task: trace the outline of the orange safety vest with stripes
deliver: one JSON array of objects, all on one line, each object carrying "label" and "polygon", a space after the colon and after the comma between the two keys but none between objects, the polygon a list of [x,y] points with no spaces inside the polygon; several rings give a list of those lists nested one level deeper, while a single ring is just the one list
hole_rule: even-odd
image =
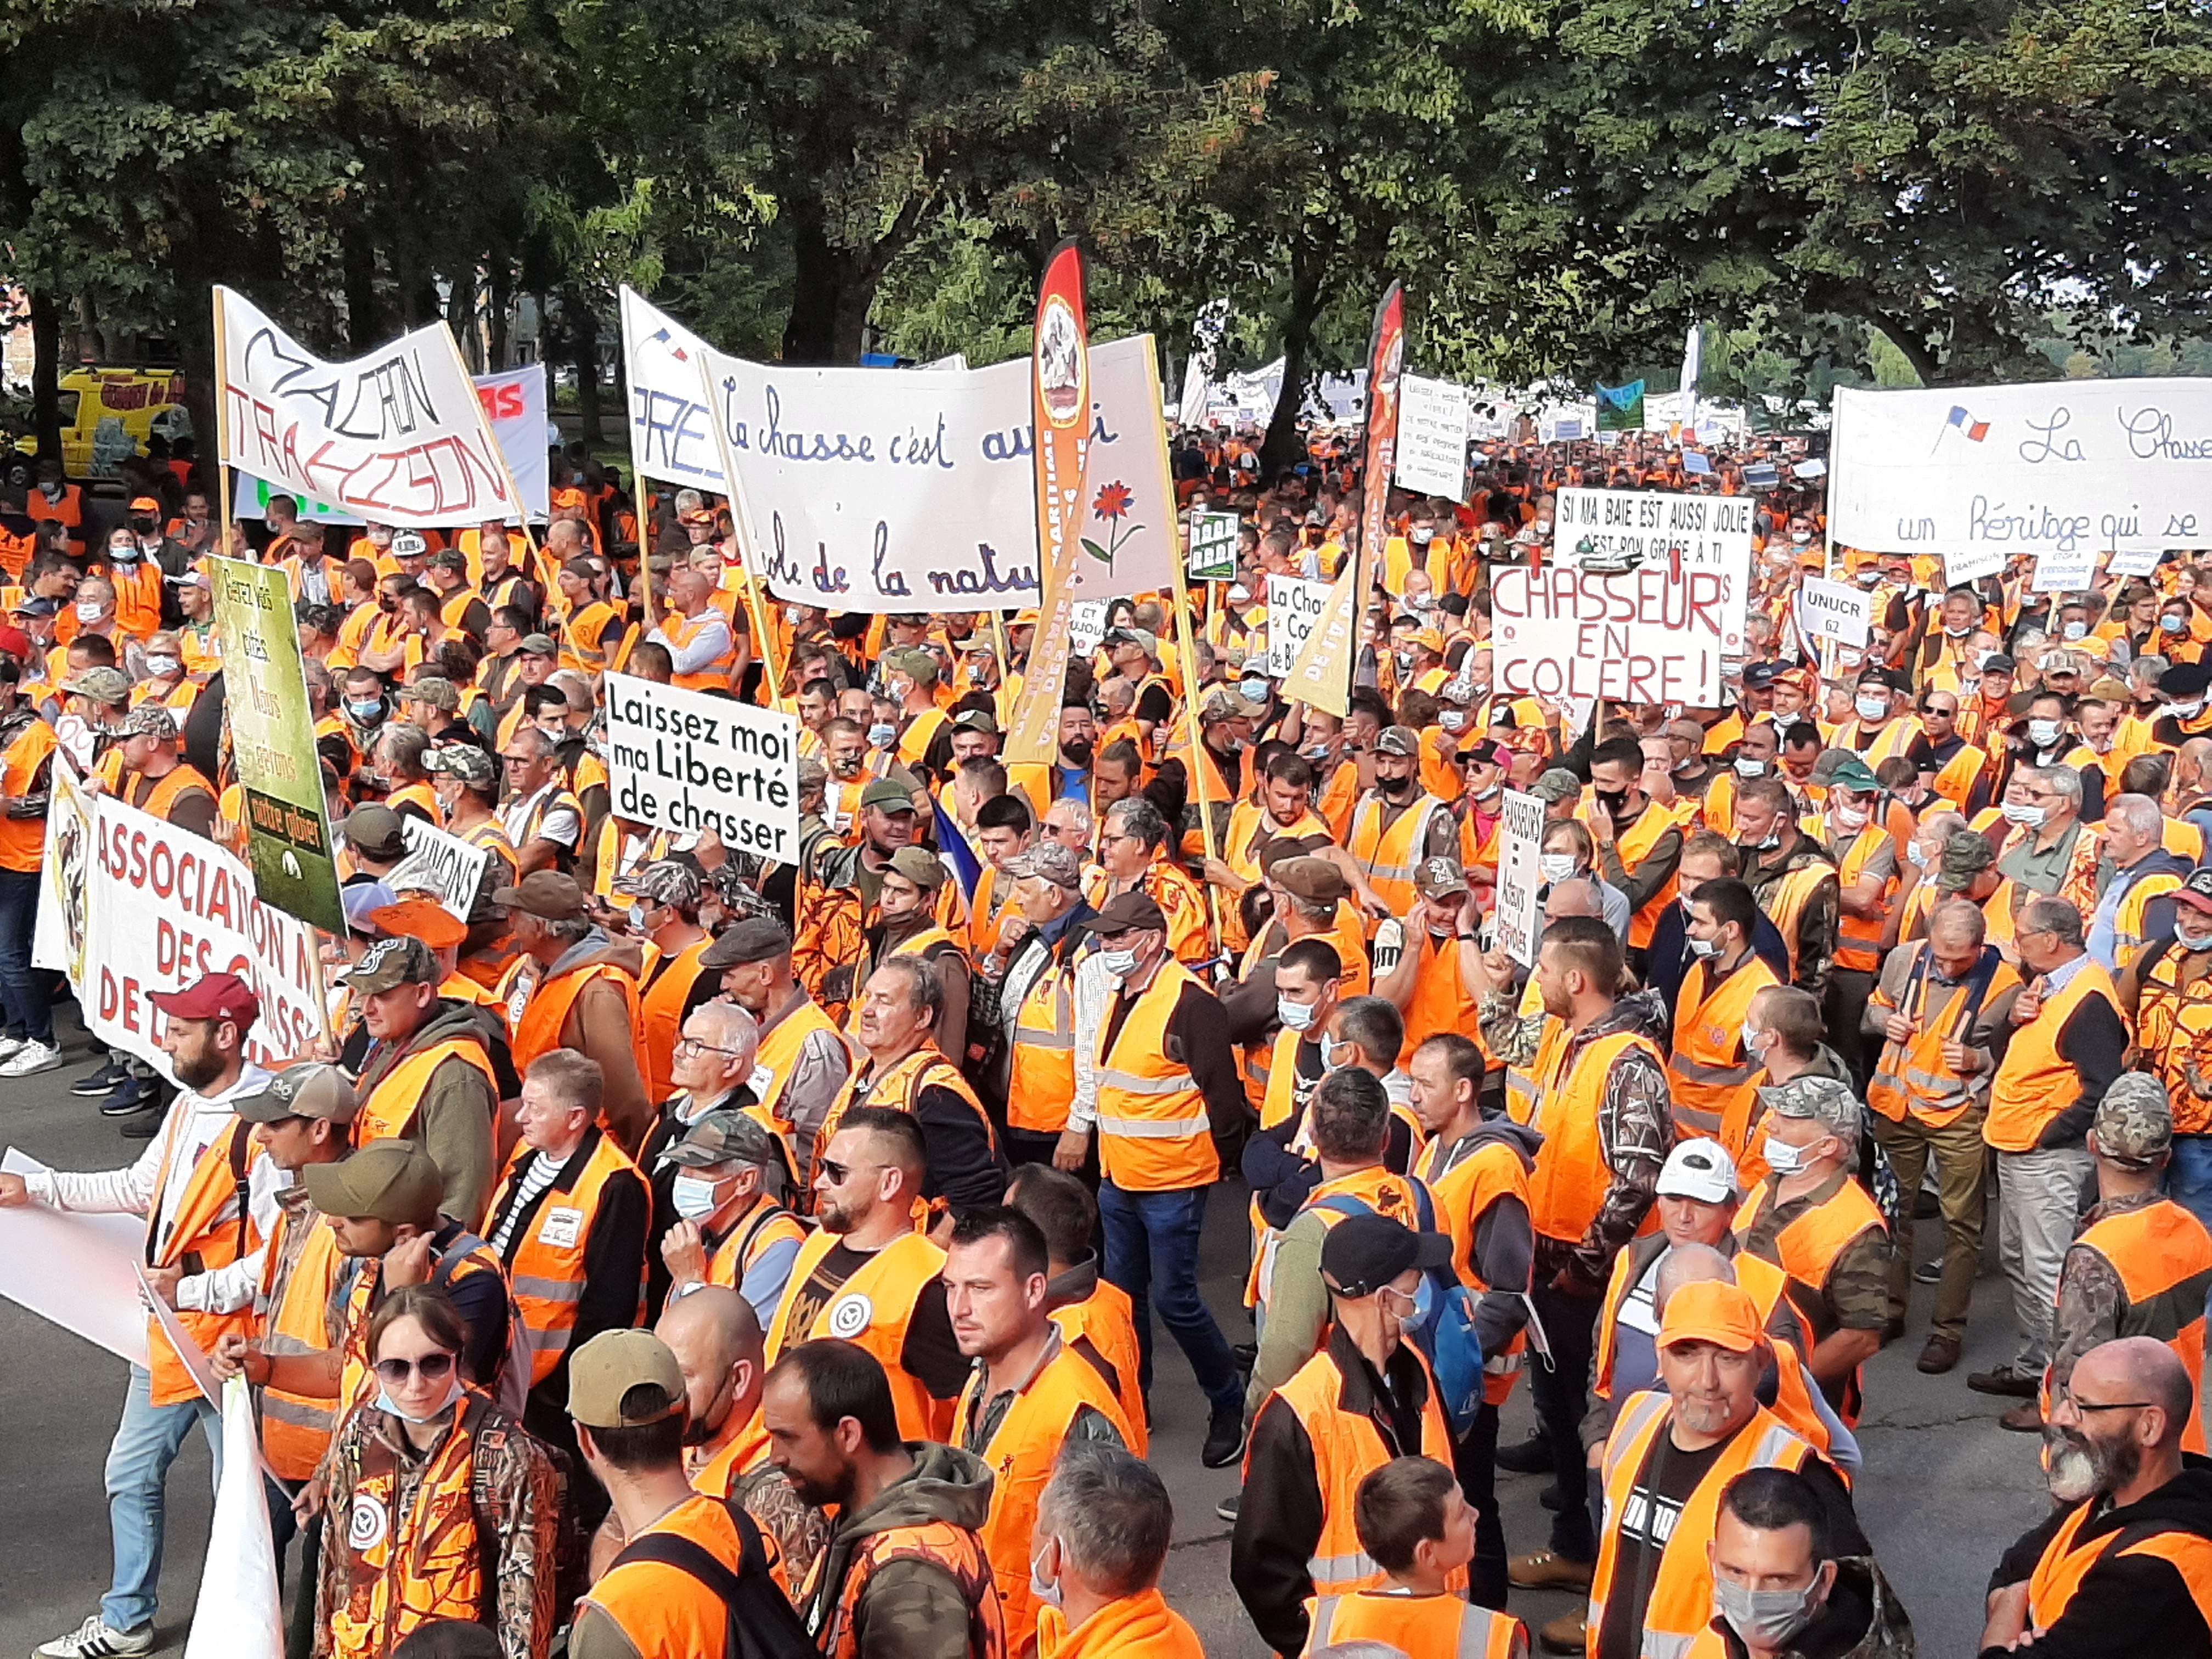
[{"label": "orange safety vest with stripes", "polygon": [[1011,1048],[1011,1068],[1006,1113],[1009,1127],[1035,1133],[1059,1133],[1066,1129],[1077,1085],[1074,984],[1076,968],[1055,949],[1031,982],[1017,1012]]},{"label": "orange safety vest with stripes", "polygon": [[2083,958],[2063,988],[2043,998],[2034,1018],[2015,1027],[1993,1081],[1984,1139],[1998,1151],[2023,1152],[2033,1149],[2045,1129],[2079,1098],[2081,1085],[2078,1072],[2057,1052],[2058,1037],[2076,1008],[2094,994],[2104,996],[2117,1013],[2121,1004],[2109,974],[2093,958]]},{"label": "orange safety vest with stripes", "polygon": [[672,1062],[685,1008],[702,971],[700,959],[714,941],[712,935],[705,935],[672,958],[664,958],[650,971],[638,1002],[642,1037],[641,1057],[647,1068],[645,1074],[650,1100],[662,1100],[673,1092]]},{"label": "orange safety vest with stripes", "polygon": [[[272,1358],[326,1353],[339,1346],[343,1334],[331,1330],[330,1303],[344,1260],[328,1218],[309,1209],[297,1214],[283,1211],[264,1250],[264,1276],[258,1300],[264,1323],[258,1346]],[[336,1400],[290,1393],[270,1384],[258,1391],[263,1450],[273,1473],[286,1480],[303,1480],[312,1476],[328,1448],[335,1427]],[[279,1284],[279,1267],[290,1228],[302,1224],[310,1229],[295,1262]]]},{"label": "orange safety vest with stripes", "polygon": [[[2170,1199],[2163,1199],[2099,1219],[2075,1239],[2073,1249],[2090,1249],[2106,1259],[2120,1278],[2126,1300],[2112,1337],[2150,1336],[2168,1344],[2181,1361],[2195,1389],[2203,1375],[2207,1291],[2212,1291],[2212,1237],[2193,1214]],[[2207,1448],[2201,1412],[2191,1411],[2184,1431],[2182,1449],[2202,1454]]]},{"label": "orange safety vest with stripes", "polygon": [[1310,1655],[1335,1644],[1362,1641],[1380,1642],[1405,1653],[1437,1659],[1504,1659],[1526,1650],[1525,1628],[1516,1617],[1472,1604],[1456,1593],[1420,1595],[1394,1587],[1308,1599],[1310,1630],[1304,1653]]},{"label": "orange safety vest with stripes", "polygon": [[[1872,973],[1880,969],[1881,943],[1887,915],[1871,918],[1855,916],[1839,908],[1838,945],[1832,965],[1839,969]],[[1866,866],[1892,840],[1885,823],[1871,821],[1858,830],[1837,858],[1837,878],[1840,890],[1854,889],[1865,875]],[[1801,830],[1813,839],[1827,845],[1827,814],[1815,814]],[[1895,892],[1899,879],[1893,871],[1880,896],[1885,902]]]},{"label": "orange safety vest with stripes", "polygon": [[[1627,830],[1616,837],[1615,849],[1625,870],[1632,874],[1668,831],[1685,829],[1698,814],[1699,804],[1689,799],[1668,807],[1651,800]],[[1679,878],[1671,875],[1664,885],[1639,908],[1632,918],[1629,941],[1632,947],[1641,949],[1649,945],[1657,920],[1679,896]],[[1595,809],[1595,792],[1586,788],[1574,814],[1587,824]]]},{"label": "orange safety vest with stripes", "polygon": [[1940,988],[1932,981],[1933,958],[1924,940],[1911,947],[1918,952],[1907,973],[1905,1008],[1899,1009],[1879,987],[1870,1000],[1872,1006],[1904,1012],[1917,1023],[1917,1033],[1905,1042],[1884,1041],[1866,1097],[1869,1108],[1894,1122],[1911,1119],[1937,1129],[1954,1121],[1975,1103],[1975,1079],[1957,1076],[1944,1065],[1942,1051],[1946,1043],[1964,1041],[1980,1012],[1993,999],[2020,986],[2019,974],[1990,945],[1984,945],[1981,963],[1955,984]]},{"label": "orange safety vest with stripes", "polygon": [[[158,1201],[149,1213],[143,1259],[149,1268],[182,1267],[188,1276],[228,1267],[259,1247],[261,1241],[251,1212],[249,1189],[252,1169],[264,1152],[248,1124],[234,1115],[194,1164],[165,1237],[161,1235],[161,1210]],[[148,1319],[152,1404],[159,1407],[199,1398],[198,1387],[157,1319]],[[211,1352],[224,1334],[250,1334],[254,1316],[249,1307],[229,1314],[178,1309],[173,1316],[204,1352]],[[167,1189],[178,1136],[174,1128],[165,1139],[163,1156],[152,1189],[157,1195]]]},{"label": "orange safety vest with stripes", "polygon": [[1126,1192],[1180,1191],[1212,1184],[1221,1171],[1205,1097],[1185,1062],[1168,1056],[1167,1029],[1187,986],[1198,983],[1188,969],[1172,957],[1165,959],[1109,1042],[1109,1022],[1101,1022],[1096,1120],[1103,1175]]},{"label": "orange safety vest with stripes", "polygon": [[1086,1299],[1053,1309],[1052,1318],[1070,1346],[1098,1367],[1117,1395],[1130,1435],[1129,1449],[1141,1457],[1148,1454],[1148,1408],[1140,1384],[1140,1350],[1134,1326],[1133,1304],[1128,1294],[1102,1277]]},{"label": "orange safety vest with stripes", "polygon": [[1719,1140],[1733,1158],[1740,1155],[1748,1138],[1757,1094],[1755,1079],[1762,1067],[1744,1046],[1743,1031],[1751,1002],[1759,992],[1780,983],[1769,965],[1755,953],[1747,951],[1746,958],[1715,983],[1711,959],[1694,959],[1684,976],[1676,1000],[1673,1050],[1667,1065],[1673,1117],[1678,1139],[1708,1137]]},{"label": "orange safety vest with stripes", "polygon": [[[1480,1141],[1468,1155],[1449,1162],[1456,1146],[1447,1145],[1440,1133],[1416,1153],[1412,1173],[1431,1194],[1438,1222],[1453,1239],[1455,1275],[1479,1296],[1491,1288],[1477,1270],[1474,1250],[1480,1220],[1499,1198],[1515,1197],[1526,1207],[1528,1202],[1528,1172],[1517,1149],[1505,1140]],[[1485,1398],[1492,1405],[1504,1403],[1523,1363],[1527,1337],[1518,1331],[1504,1352],[1485,1355]]]},{"label": "orange safety vest with stripes", "polygon": [[563,1036],[570,1013],[586,987],[599,981],[611,985],[620,994],[632,1037],[633,1051],[641,1077],[650,1075],[643,1049],[637,981],[628,971],[611,962],[593,962],[535,984],[523,995],[524,981],[520,975],[505,988],[513,1063],[517,1075],[526,1075],[531,1064],[542,1054],[565,1044]]},{"label": "orange safety vest with stripes", "polygon": [[1432,795],[1423,795],[1384,823],[1385,802],[1372,791],[1355,807],[1346,850],[1364,869],[1372,885],[1397,915],[1408,913],[1417,896],[1414,878],[1435,814],[1450,811],[1445,803]]},{"label": "orange safety vest with stripes", "polygon": [[943,1087],[960,1097],[976,1114],[995,1152],[999,1144],[989,1116],[971,1086],[946,1057],[932,1045],[927,1044],[894,1063],[878,1076],[865,1059],[849,1083],[843,1097],[826,1116],[817,1141],[816,1157],[820,1158],[848,1112],[858,1107],[878,1107],[914,1114],[919,1093],[924,1086]]},{"label": "orange safety vest with stripes", "polygon": [[904,1234],[869,1257],[823,1304],[805,1330],[795,1330],[791,1322],[799,1295],[823,1259],[842,1241],[840,1236],[817,1231],[805,1239],[792,1267],[786,1295],[767,1334],[765,1364],[772,1366],[788,1348],[807,1340],[828,1337],[850,1341],[872,1353],[888,1374],[902,1434],[907,1438],[941,1441],[951,1423],[952,1402],[934,1401],[921,1381],[902,1369],[903,1341],[918,1297],[943,1270],[945,1253],[921,1232]]},{"label": "orange safety vest with stripes", "polygon": [[1531,1221],[1537,1235],[1571,1243],[1581,1241],[1597,1214],[1613,1178],[1598,1129],[1599,1111],[1613,1065],[1626,1054],[1642,1051],[1656,1065],[1664,1065],[1650,1039],[1634,1032],[1615,1032],[1583,1044],[1569,1068],[1566,1054],[1575,1038],[1564,1022],[1548,1019],[1533,1071],[1535,1127],[1544,1137],[1530,1184]]},{"label": "orange safety vest with stripes", "polygon": [[[592,1231],[608,1181],[623,1171],[643,1183],[635,1164],[611,1137],[592,1126],[586,1130],[586,1139],[597,1139],[572,1188],[545,1188],[534,1212],[513,1229],[503,1258],[514,1301],[527,1331],[533,1387],[550,1376],[570,1344],[585,1285],[586,1260]],[[486,1212],[489,1217],[501,1217],[522,1170],[539,1154],[526,1142],[518,1144]],[[637,1315],[643,1314],[644,1265],[640,1259]]]}]

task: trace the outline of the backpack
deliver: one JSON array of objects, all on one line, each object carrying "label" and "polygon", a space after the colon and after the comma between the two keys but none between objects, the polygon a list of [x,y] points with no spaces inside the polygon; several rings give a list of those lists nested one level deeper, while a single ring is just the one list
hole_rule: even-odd
[{"label": "backpack", "polygon": [[689,1574],[720,1598],[727,1613],[723,1659],[818,1659],[818,1649],[771,1577],[758,1526],[737,1501],[724,1500],[741,1540],[741,1563],[736,1573],[695,1540],[671,1533],[647,1533],[627,1543],[607,1570],[634,1561],[652,1561]]},{"label": "backpack", "polygon": [[[1485,1397],[1484,1354],[1476,1329],[1477,1303],[1473,1292],[1448,1266],[1425,1270],[1414,1316],[1403,1327],[1404,1333],[1427,1361],[1454,1440],[1462,1439],[1470,1429]],[[1346,1216],[1373,1212],[1370,1206],[1348,1194],[1322,1199],[1316,1206]],[[1408,1177],[1414,1190],[1421,1231],[1437,1231],[1431,1196],[1419,1181]]]}]

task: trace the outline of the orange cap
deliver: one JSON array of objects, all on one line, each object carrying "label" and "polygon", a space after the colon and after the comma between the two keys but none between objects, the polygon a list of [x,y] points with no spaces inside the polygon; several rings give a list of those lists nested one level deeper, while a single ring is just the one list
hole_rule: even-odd
[{"label": "orange cap", "polygon": [[434,950],[458,947],[466,937],[467,926],[435,899],[420,896],[409,896],[368,913],[368,921],[387,933],[416,938]]},{"label": "orange cap", "polygon": [[550,506],[566,508],[586,506],[586,496],[581,489],[572,487],[562,487],[550,491]]},{"label": "orange cap", "polygon": [[1705,1341],[1736,1352],[1750,1352],[1763,1338],[1761,1322],[1751,1296],[1739,1286],[1716,1279],[1682,1285],[1669,1296],[1657,1340],[1661,1348],[1690,1341]]},{"label": "orange cap", "polygon": [[141,496],[133,499],[129,502],[128,511],[134,513],[143,511],[159,514],[161,510],[161,503],[155,497]]}]

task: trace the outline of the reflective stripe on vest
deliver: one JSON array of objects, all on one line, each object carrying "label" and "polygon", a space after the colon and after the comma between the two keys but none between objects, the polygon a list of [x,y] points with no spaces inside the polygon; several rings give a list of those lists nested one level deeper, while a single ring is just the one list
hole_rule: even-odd
[{"label": "reflective stripe on vest", "polygon": [[[1923,940],[1914,947],[1919,953],[1907,971],[1906,996],[1911,1006],[1898,1010],[1917,1021],[1921,1029],[1908,1044],[1884,1041],[1866,1097],[1871,1109],[1896,1122],[1908,1114],[1932,1127],[1946,1127],[1972,1107],[1978,1096],[1980,1078],[1962,1078],[1943,1066],[1942,1048],[1948,1042],[1963,1042],[1971,1018],[1994,999],[2020,984],[2017,972],[2000,959],[1995,961],[1985,991],[1970,1012],[1971,972],[1957,985],[1938,988],[1929,977],[1928,946]],[[1940,988],[1943,1000],[1931,1005],[1930,994]],[[1994,946],[1984,946],[1985,958],[1995,957]],[[1888,1007],[1877,993],[1875,1006]]]},{"label": "reflective stripe on vest", "polygon": [[[166,1191],[177,1139],[174,1131],[167,1139],[159,1172],[151,1189],[158,1199],[149,1216],[144,1259],[150,1267],[176,1267],[197,1257],[198,1273],[231,1266],[261,1243],[247,1200],[246,1184],[264,1150],[243,1121],[234,1115],[196,1162],[163,1237],[158,1195]],[[152,1404],[165,1407],[198,1398],[199,1388],[157,1320],[148,1317]],[[175,1318],[205,1352],[212,1351],[224,1334],[250,1334],[253,1316],[250,1307],[226,1314],[179,1309]]]},{"label": "reflective stripe on vest", "polygon": [[[337,1275],[345,1264],[329,1220],[310,1209],[297,1216],[286,1212],[266,1248],[263,1304],[267,1310],[259,1346],[273,1358],[328,1353],[336,1345],[329,1328],[329,1304]],[[303,1480],[313,1475],[328,1446],[335,1425],[336,1400],[290,1394],[270,1386],[259,1389],[263,1449],[272,1471],[283,1480]],[[283,1249],[283,1234],[303,1220],[310,1231],[282,1285],[274,1283]]]},{"label": "reflective stripe on vest", "polygon": [[495,1074],[482,1039],[471,1035],[447,1038],[402,1058],[374,1085],[358,1112],[353,1133],[356,1145],[365,1145],[371,1139],[404,1137],[436,1069],[448,1059],[459,1059],[479,1070],[494,1100],[499,1097]]},{"label": "reflective stripe on vest", "polygon": [[1106,1178],[1129,1191],[1176,1190],[1211,1184],[1220,1173],[1206,1102],[1188,1069],[1165,1055],[1167,1029],[1186,986],[1197,981],[1171,957],[1162,963],[1152,984],[1138,995],[1110,1045],[1105,1044],[1107,1024],[1101,1023],[1097,1116],[1102,1164]]},{"label": "reflective stripe on vest", "polygon": [[1530,1184],[1531,1222],[1537,1235],[1572,1243],[1581,1241],[1601,1207],[1611,1179],[1598,1129],[1599,1111],[1613,1064],[1631,1050],[1643,1052],[1656,1066],[1662,1064],[1651,1040],[1632,1031],[1611,1033],[1581,1045],[1568,1070],[1567,1055],[1575,1040],[1563,1022],[1549,1019],[1534,1072],[1539,1129],[1544,1137]]},{"label": "reflective stripe on vest", "polygon": [[2118,997],[2109,975],[2094,959],[2083,958],[2064,987],[2042,1000],[2035,1018],[2014,1029],[1993,1082],[1984,1138],[1999,1151],[2022,1152],[2033,1149],[2049,1124],[2074,1103],[2081,1091],[2079,1073],[2057,1051],[2057,1038],[2076,1008],[2092,995],[2102,995],[2118,1014]]},{"label": "reflective stripe on vest", "polygon": [[[586,1261],[592,1231],[607,1182],[622,1171],[638,1177],[637,1168],[612,1138],[594,1127],[586,1133],[598,1138],[574,1186],[565,1191],[557,1186],[544,1188],[526,1227],[518,1224],[509,1238],[505,1259],[514,1296],[525,1323],[532,1357],[533,1386],[549,1377],[569,1345],[585,1282]],[[487,1210],[488,1216],[498,1217],[514,1191],[519,1172],[538,1154],[526,1144],[519,1145]],[[640,1262],[639,1316],[643,1311],[643,1267]]]},{"label": "reflective stripe on vest", "polygon": [[1386,1590],[1320,1596],[1311,1602],[1307,1652],[1354,1641],[1380,1641],[1404,1652],[1438,1659],[1510,1659],[1522,1626],[1516,1618],[1472,1604],[1456,1595],[1411,1595]]},{"label": "reflective stripe on vest", "polygon": [[1054,951],[1032,981],[1017,1013],[1012,1040],[1011,1072],[1006,1104],[1008,1127],[1032,1133],[1059,1133],[1066,1128],[1076,1088],[1073,969],[1063,964]]},{"label": "reflective stripe on vest", "polygon": [[1760,1063],[1748,1054],[1741,1036],[1751,1002],[1759,991],[1779,983],[1770,967],[1753,953],[1716,985],[1711,985],[1712,969],[1706,960],[1693,960],[1684,977],[1676,1001],[1674,1052],[1667,1065],[1676,1133],[1684,1139],[1705,1135],[1719,1140],[1734,1158],[1740,1154],[1748,1134]]}]

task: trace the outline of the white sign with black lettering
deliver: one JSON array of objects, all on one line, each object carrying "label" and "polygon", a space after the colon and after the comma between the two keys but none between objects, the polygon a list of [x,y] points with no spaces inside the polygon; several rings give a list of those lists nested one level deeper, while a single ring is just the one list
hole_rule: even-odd
[{"label": "white sign with black lettering", "polygon": [[799,724],[794,716],[624,675],[609,675],[606,683],[606,741],[612,811],[623,818],[682,834],[711,830],[727,848],[788,863],[798,855],[799,819],[796,771]]},{"label": "white sign with black lettering", "polygon": [[1498,943],[1517,964],[1534,969],[1540,916],[1538,896],[1541,881],[1540,854],[1545,814],[1544,802],[1531,794],[1508,789],[1503,803],[1504,836],[1496,892],[1495,932]]},{"label": "white sign with black lettering", "polygon": [[1811,637],[1829,639],[1849,645],[1863,647],[1868,641],[1872,623],[1872,595],[1852,586],[1817,578],[1807,578],[1799,592],[1799,617],[1803,631]]},{"label": "white sign with black lettering", "polygon": [[1102,600],[1076,600],[1071,607],[1069,634],[1071,651],[1086,656],[1096,651],[1103,641],[1109,602]]},{"label": "white sign with black lettering", "polygon": [[1292,672],[1302,648],[1322,615],[1333,583],[1270,574],[1267,583],[1267,673],[1273,678],[1284,679]]},{"label": "white sign with black lettering", "polygon": [[1466,388],[1450,381],[1424,379],[1407,373],[1400,381],[1401,402],[1395,461],[1395,482],[1403,488],[1464,501],[1471,414]]},{"label": "white sign with black lettering", "polygon": [[489,860],[489,853],[412,816],[401,815],[401,835],[409,852],[406,859],[384,878],[395,892],[427,891],[436,897],[443,908],[465,922],[468,919]]},{"label": "white sign with black lettering", "polygon": [[2032,590],[2038,592],[2080,591],[2087,589],[2093,583],[2100,555],[2096,550],[2048,550],[2037,554]]}]

